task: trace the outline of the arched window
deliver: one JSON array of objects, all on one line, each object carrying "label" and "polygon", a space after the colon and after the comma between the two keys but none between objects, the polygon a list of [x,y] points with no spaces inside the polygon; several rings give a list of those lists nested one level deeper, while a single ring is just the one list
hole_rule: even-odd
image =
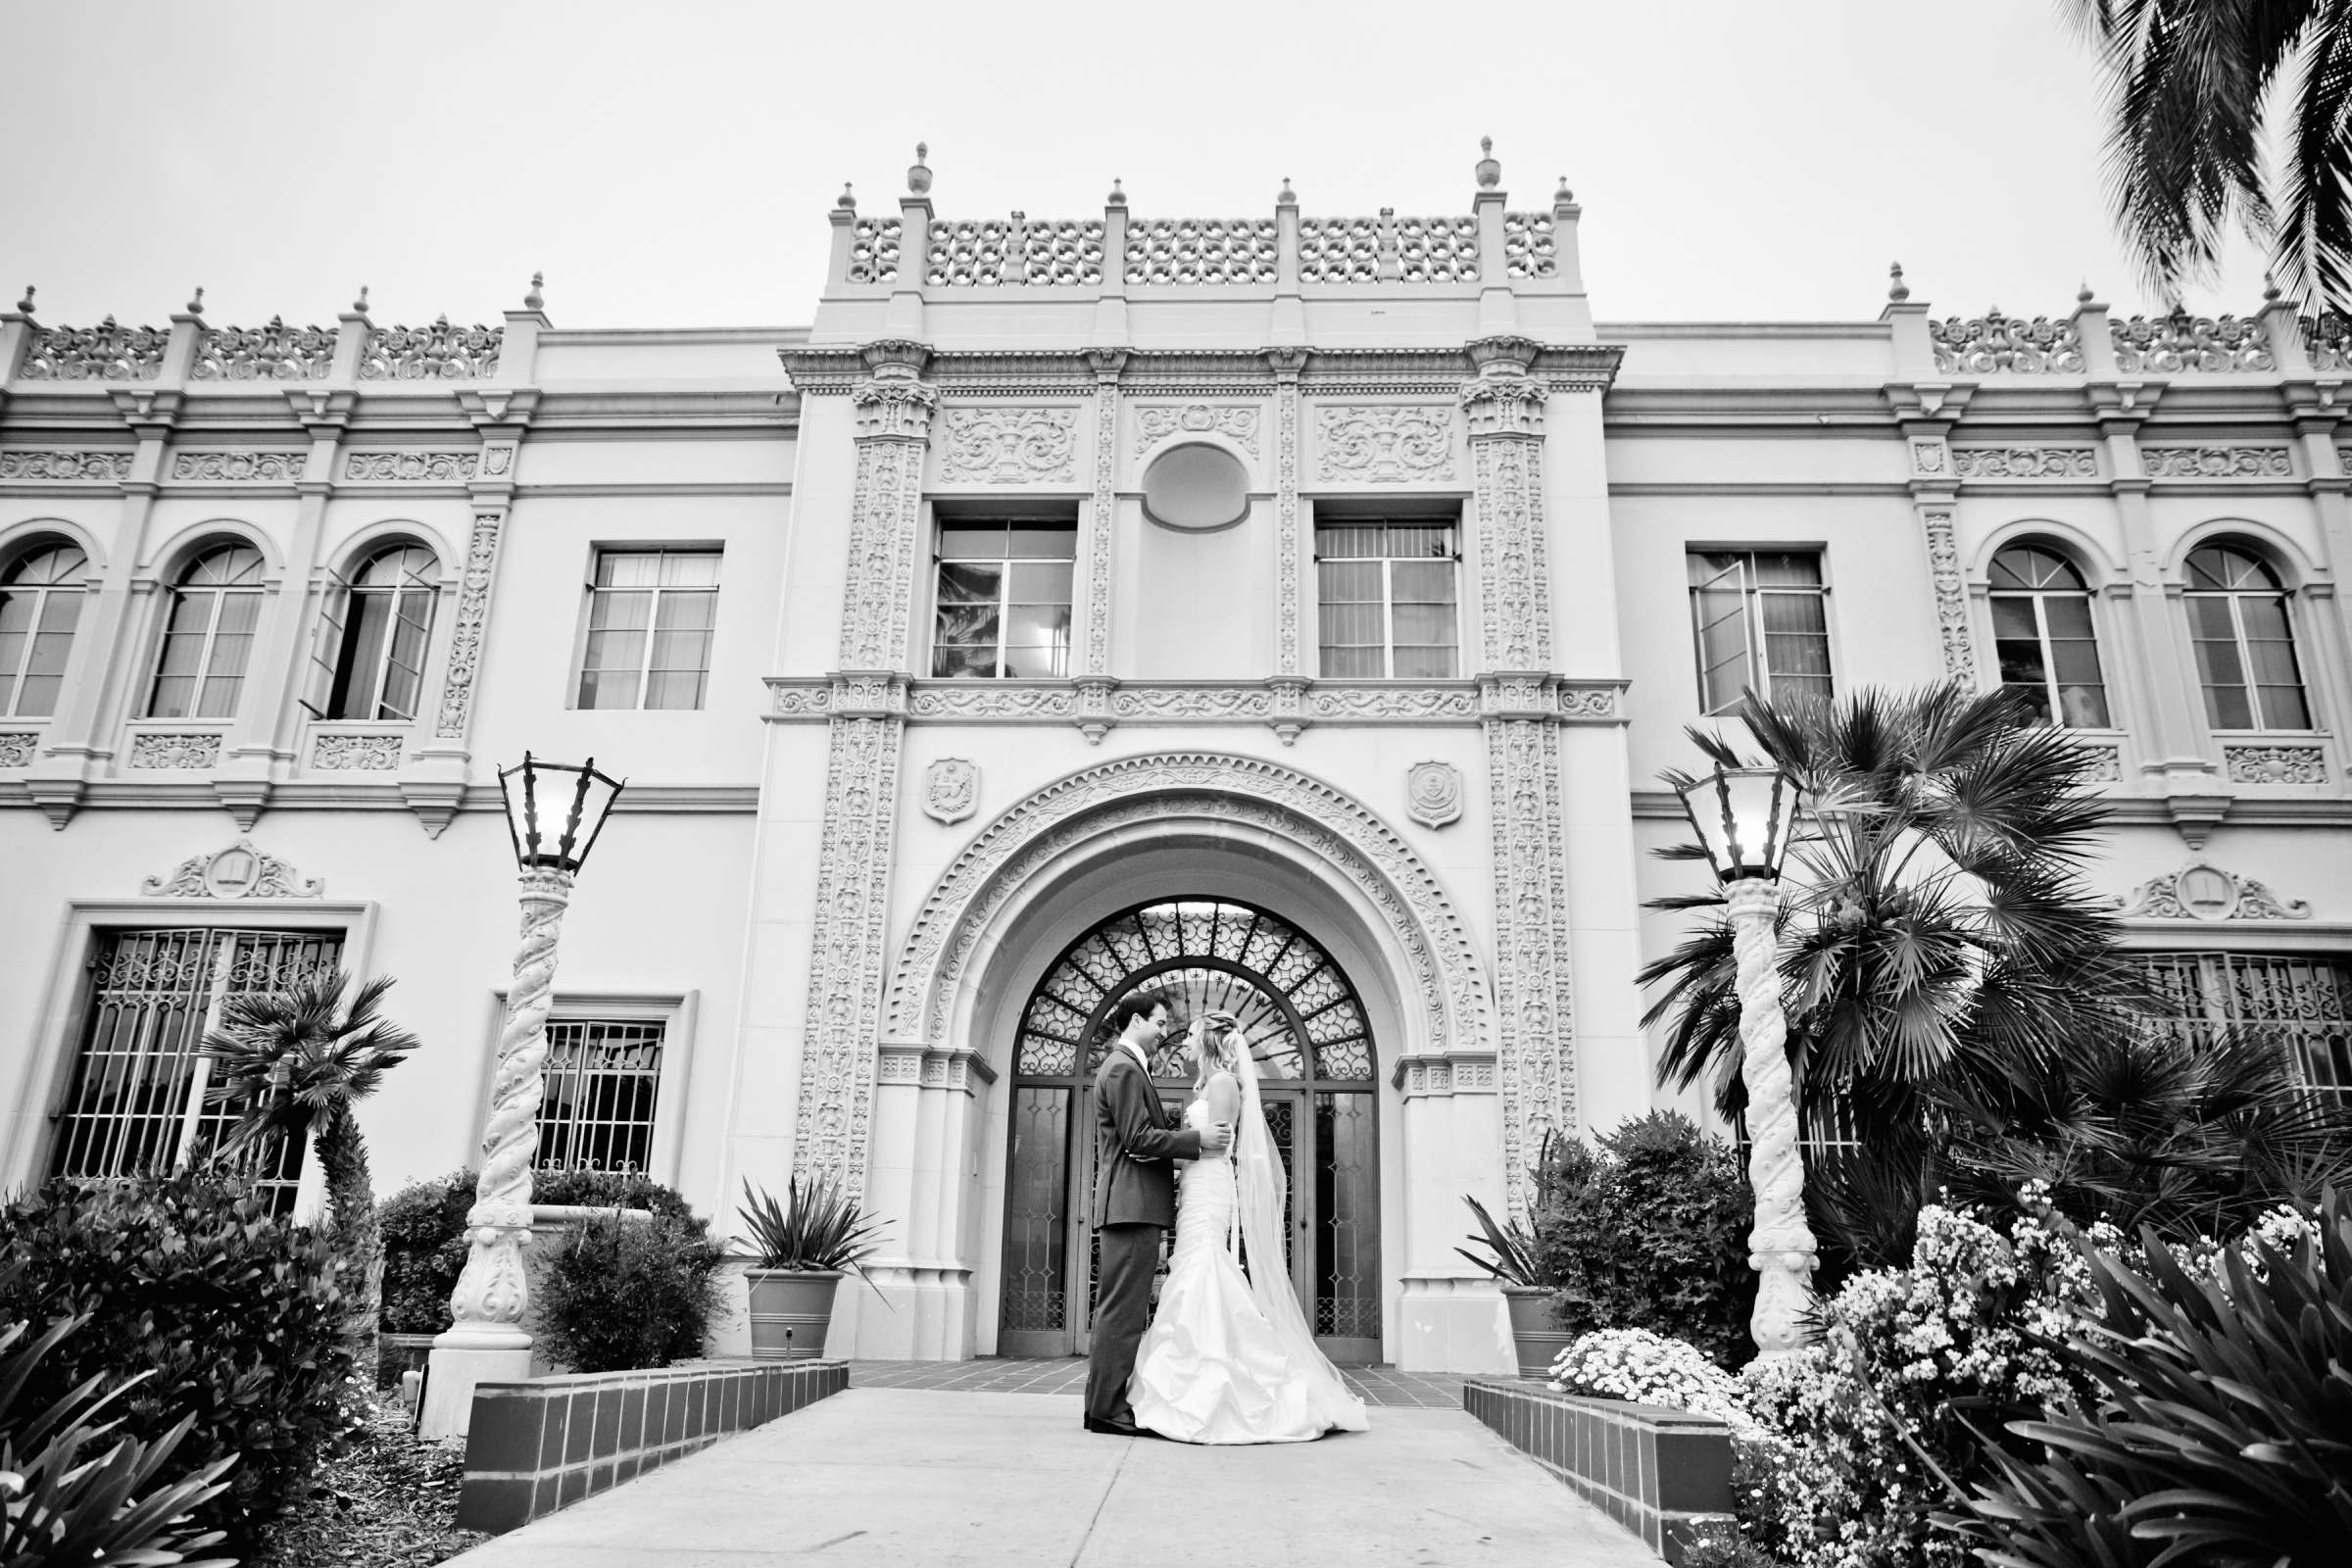
[{"label": "arched window", "polygon": [[0,567],[0,717],[37,717],[53,715],[83,597],[87,556],[76,545],[52,539],[36,543]]},{"label": "arched window", "polygon": [[307,704],[323,718],[408,721],[416,716],[437,596],[438,562],[430,550],[413,542],[387,546],[368,558],[343,592],[332,601],[317,641],[315,689],[321,694]]},{"label": "arched window", "polygon": [[2209,723],[2216,730],[2303,730],[2311,727],[2309,709],[2300,677],[2285,589],[2267,564],[2243,547],[2220,543],[2193,550],[2185,564],[2187,611]]},{"label": "arched window", "polygon": [[2045,546],[2022,543],[1999,551],[1988,571],[1996,651],[2003,689],[2024,695],[2037,722],[2079,728],[2108,728],[2112,722],[2093,627],[2088,590],[2081,574],[2068,560]]},{"label": "arched window", "polygon": [[198,554],[180,574],[172,591],[167,622],[145,716],[161,718],[224,718],[234,712],[262,604],[263,558],[255,548],[241,543],[220,543]]}]

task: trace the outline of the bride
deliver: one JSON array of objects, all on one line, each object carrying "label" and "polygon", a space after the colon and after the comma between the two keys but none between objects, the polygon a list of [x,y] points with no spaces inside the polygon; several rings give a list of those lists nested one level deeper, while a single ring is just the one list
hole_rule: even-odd
[{"label": "bride", "polygon": [[[1180,1201],[1172,1254],[1155,1312],[1139,1349],[1128,1392],[1137,1425],[1177,1441],[1216,1445],[1312,1441],[1330,1430],[1368,1431],[1368,1413],[1315,1345],[1294,1295],[1283,1243],[1288,1187],[1260,1106],[1255,1064],[1231,1015],[1214,1011],[1194,1022],[1190,1037],[1197,1064],[1196,1098],[1185,1109],[1185,1124],[1199,1129],[1223,1120],[1238,1130],[1230,1152],[1190,1162],[1179,1176]],[[1247,1250],[1249,1277],[1238,1258]]]}]

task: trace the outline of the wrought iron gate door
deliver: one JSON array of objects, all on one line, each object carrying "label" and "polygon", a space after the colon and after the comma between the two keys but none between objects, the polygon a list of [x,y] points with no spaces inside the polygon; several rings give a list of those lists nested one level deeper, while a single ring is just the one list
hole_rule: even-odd
[{"label": "wrought iron gate door", "polygon": [[1142,990],[1167,997],[1176,1020],[1153,1064],[1153,1078],[1172,1110],[1190,1098],[1191,1074],[1180,1054],[1190,1018],[1212,1007],[1234,1013],[1258,1062],[1268,1123],[1290,1177],[1289,1269],[1306,1318],[1334,1361],[1378,1360],[1381,1340],[1375,1055],[1365,1011],[1347,976],[1314,940],[1267,910],[1225,901],[1176,899],[1128,909],[1073,943],[1040,982],[1023,1013],[1014,1055],[1000,1344],[1004,1354],[1063,1354],[1087,1348],[1095,1271],[1090,1220],[1096,1135],[1091,1080],[1112,1041],[1105,1020],[1119,1002]]}]

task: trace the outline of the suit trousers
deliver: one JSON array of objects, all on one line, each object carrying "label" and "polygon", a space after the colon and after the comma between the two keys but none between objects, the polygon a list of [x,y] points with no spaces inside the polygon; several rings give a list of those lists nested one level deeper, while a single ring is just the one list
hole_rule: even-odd
[{"label": "suit trousers", "polygon": [[1098,1296],[1091,1329],[1090,1365],[1085,1410],[1090,1418],[1127,1424],[1134,1419],[1127,1389],[1140,1343],[1148,1325],[1152,1285],[1158,1259],[1162,1228],[1149,1223],[1125,1223],[1101,1226]]}]

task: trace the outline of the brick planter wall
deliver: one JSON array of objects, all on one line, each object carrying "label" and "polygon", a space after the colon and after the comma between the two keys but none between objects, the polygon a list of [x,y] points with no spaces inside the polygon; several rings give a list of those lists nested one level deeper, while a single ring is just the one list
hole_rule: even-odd
[{"label": "brick planter wall", "polygon": [[713,1443],[839,1393],[848,1386],[848,1366],[835,1360],[787,1363],[690,1363],[658,1370],[557,1376],[477,1386],[471,1410],[458,1525],[502,1534]]},{"label": "brick planter wall", "polygon": [[1558,1394],[1536,1382],[1478,1377],[1463,1386],[1463,1408],[1648,1544],[1670,1563],[1681,1563],[1690,1526],[1701,1519],[1728,1516],[1733,1508],[1731,1430],[1722,1422],[1679,1410]]}]

